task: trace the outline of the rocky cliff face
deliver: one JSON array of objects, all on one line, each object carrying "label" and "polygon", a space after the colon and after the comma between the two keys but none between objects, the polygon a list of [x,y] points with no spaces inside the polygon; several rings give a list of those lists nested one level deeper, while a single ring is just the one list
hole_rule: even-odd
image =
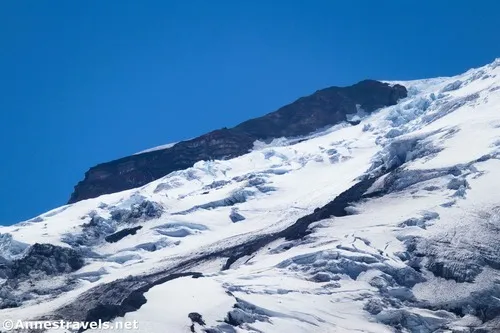
[{"label": "rocky cliff face", "polygon": [[326,126],[330,126],[347,120],[347,115],[357,114],[359,108],[368,113],[382,107],[396,104],[398,100],[407,96],[407,89],[400,85],[391,86],[385,83],[372,80],[366,80],[348,87],[332,87],[320,90],[309,96],[300,98],[296,101],[262,117],[246,121],[232,128],[216,130],[191,140],[180,142],[169,148],[130,156],[95,166],[85,173],[85,178],[76,185],[68,203],[72,203],[82,200],[141,186],[175,171],[191,167],[196,161],[215,159],[227,159],[243,155],[251,149],[255,140],[267,140],[280,137],[292,137],[306,135]]}]

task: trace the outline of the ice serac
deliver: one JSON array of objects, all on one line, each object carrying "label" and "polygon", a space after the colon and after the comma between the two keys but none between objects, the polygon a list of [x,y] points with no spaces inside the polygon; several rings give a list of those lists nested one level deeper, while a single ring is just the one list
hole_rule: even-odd
[{"label": "ice serac", "polygon": [[401,85],[391,85],[373,80],[366,80],[347,87],[330,87],[316,92],[309,96],[301,98],[292,103],[264,116],[246,121],[232,128],[219,129],[190,140],[180,142],[168,148],[130,156],[94,166],[85,174],[85,178],[76,185],[68,203],[72,203],[85,199],[138,187],[160,178],[172,172],[190,167],[199,160],[228,159],[243,155],[251,149],[255,140],[268,140],[281,137],[294,137],[308,134],[328,126],[334,125],[347,120],[349,115],[356,114],[360,109],[368,113],[383,107],[394,105],[402,98],[407,96],[407,89]]}]

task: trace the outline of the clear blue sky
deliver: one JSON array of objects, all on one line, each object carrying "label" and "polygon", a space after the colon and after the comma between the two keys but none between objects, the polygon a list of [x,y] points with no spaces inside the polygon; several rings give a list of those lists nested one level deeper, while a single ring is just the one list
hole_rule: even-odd
[{"label": "clear blue sky", "polygon": [[33,1],[1,1],[0,7],[0,225],[23,220],[65,203],[76,183],[92,165],[125,156],[153,146],[189,138],[213,129],[234,125],[243,120],[269,112],[299,97],[331,85],[348,85],[365,78],[384,79],[410,79],[457,74],[471,67],[483,65],[500,56],[500,4],[496,1],[403,1],[263,0],[233,1],[157,1],[137,0]]}]

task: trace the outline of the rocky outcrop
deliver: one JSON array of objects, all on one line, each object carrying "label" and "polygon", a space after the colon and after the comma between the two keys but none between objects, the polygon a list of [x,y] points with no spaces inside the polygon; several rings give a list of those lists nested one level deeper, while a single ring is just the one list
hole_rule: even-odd
[{"label": "rocky outcrop", "polygon": [[105,241],[110,242],[108,243],[113,243],[117,242],[127,236],[131,235],[135,235],[139,229],[140,230],[143,226],[138,226],[136,227],[130,228],[126,228],[105,237]]},{"label": "rocky outcrop", "polygon": [[42,272],[48,275],[56,275],[75,271],[83,267],[84,261],[80,254],[73,249],[56,246],[49,244],[43,244],[35,243],[28,251],[26,255],[19,259],[14,261],[11,272],[11,278],[18,278],[21,276],[28,276],[32,273],[37,273]]},{"label": "rocky outcrop", "polygon": [[174,171],[190,167],[198,161],[203,160],[235,158],[248,152],[256,140],[267,140],[280,137],[295,137],[309,134],[319,129],[348,120],[348,115],[356,114],[361,109],[365,112],[369,113],[382,107],[396,104],[398,100],[407,96],[407,89],[400,85],[392,85],[372,80],[366,80],[348,87],[332,87],[320,90],[309,96],[300,98],[296,101],[262,117],[246,121],[230,129],[226,128],[213,131],[191,140],[180,142],[169,148],[126,157],[98,165],[86,172],[85,178],[76,185],[70,199],[69,203],[137,187],[162,177]]}]

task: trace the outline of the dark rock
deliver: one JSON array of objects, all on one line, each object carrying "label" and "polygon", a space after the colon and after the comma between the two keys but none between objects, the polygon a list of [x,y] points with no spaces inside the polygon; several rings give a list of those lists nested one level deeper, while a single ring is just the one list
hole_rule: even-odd
[{"label": "dark rock", "polygon": [[56,246],[49,244],[42,244],[36,243],[30,248],[25,256],[13,262],[12,269],[12,277],[28,276],[32,273],[42,272],[48,275],[54,275],[73,272],[83,267],[84,263],[83,259],[79,253],[73,249]]},{"label": "dark rock", "polygon": [[206,324],[202,317],[202,315],[196,312],[193,312],[188,314],[188,318],[192,321],[192,325],[190,326],[191,332],[195,332],[195,324],[197,324],[201,326],[205,326]]},{"label": "dark rock", "polygon": [[294,102],[262,117],[246,121],[230,129],[225,128],[213,131],[191,140],[180,142],[169,148],[130,156],[95,166],[86,172],[84,180],[78,183],[68,203],[138,187],[164,176],[174,171],[188,168],[198,161],[203,160],[234,158],[248,152],[253,146],[255,140],[268,140],[280,137],[295,137],[309,134],[322,128],[346,121],[348,115],[357,113],[357,104],[368,113],[385,106],[395,105],[398,100],[407,96],[407,89],[400,85],[392,85],[372,80],[366,80],[348,87],[332,87],[320,90],[309,96],[301,98]]},{"label": "dark rock", "polygon": [[139,229],[140,230],[143,226],[138,226],[136,227],[123,229],[115,233],[105,237],[105,240],[110,243],[114,243],[117,242],[125,237],[129,235],[135,235]]}]

